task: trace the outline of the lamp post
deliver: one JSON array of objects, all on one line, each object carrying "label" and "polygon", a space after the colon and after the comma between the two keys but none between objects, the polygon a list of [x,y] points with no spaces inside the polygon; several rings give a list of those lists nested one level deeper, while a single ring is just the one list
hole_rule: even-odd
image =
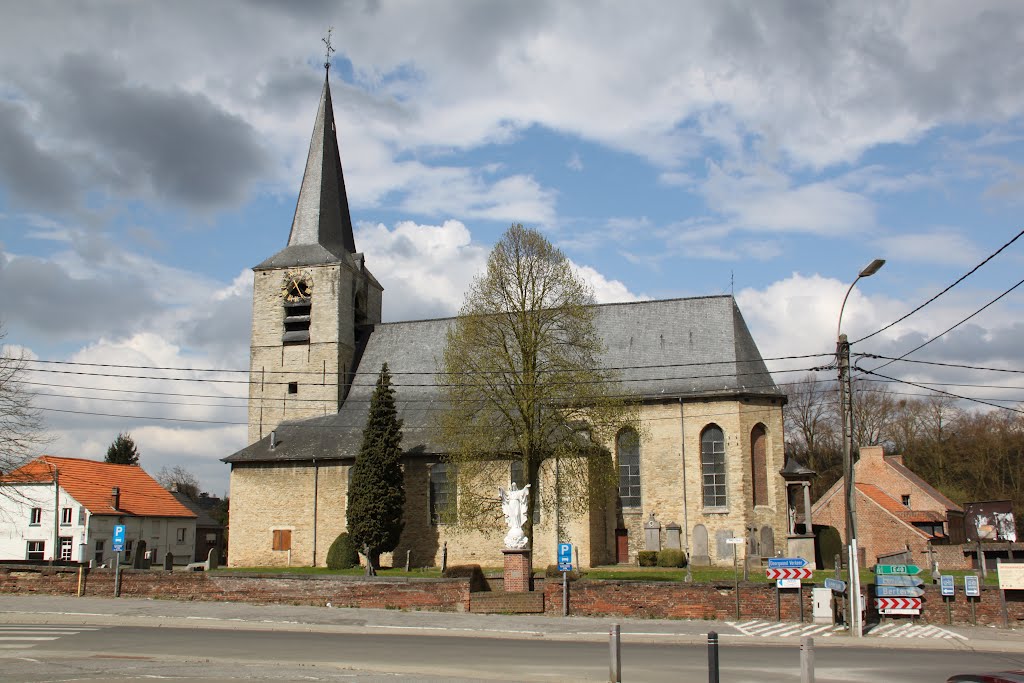
[{"label": "lamp post", "polygon": [[848,551],[849,589],[849,625],[854,637],[862,637],[860,580],[856,530],[855,480],[853,465],[853,416],[852,387],[850,381],[849,362],[850,356],[848,339],[841,331],[842,316],[847,300],[855,285],[860,279],[875,274],[886,262],[882,259],[875,259],[858,273],[857,278],[852,282],[845,295],[840,310],[837,328],[837,352],[839,368],[838,372],[843,443],[843,464],[846,536]]}]

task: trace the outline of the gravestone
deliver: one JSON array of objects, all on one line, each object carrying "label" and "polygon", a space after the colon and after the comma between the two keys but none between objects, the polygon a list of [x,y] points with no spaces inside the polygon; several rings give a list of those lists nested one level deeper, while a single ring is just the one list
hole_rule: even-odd
[{"label": "gravestone", "polygon": [[665,548],[672,549],[681,550],[681,526],[673,522],[671,522],[665,526],[666,537]]},{"label": "gravestone", "polygon": [[690,563],[695,566],[710,566],[709,545],[708,533],[705,526],[701,524],[697,524],[693,530],[693,546],[690,558]]},{"label": "gravestone", "polygon": [[135,569],[140,569],[145,568],[146,542],[144,540],[140,540],[136,546],[134,554],[132,567]]},{"label": "gravestone", "polygon": [[219,565],[219,552],[217,548],[211,548],[208,554],[207,563],[207,569],[212,570],[217,569]]},{"label": "gravestone", "polygon": [[651,513],[649,519],[645,524],[645,550],[657,552],[661,550],[661,541],[660,537],[661,527],[660,523],[656,519],[654,513]]},{"label": "gravestone", "polygon": [[733,555],[733,549],[727,540],[734,537],[732,529],[721,529],[716,531],[715,539],[716,543],[716,557],[720,560],[727,558],[731,559]]},{"label": "gravestone", "polygon": [[173,555],[169,550],[164,557],[163,566],[164,570],[169,571],[173,571]]},{"label": "gravestone", "polygon": [[769,526],[763,526],[760,531],[761,543],[761,553],[762,557],[774,557],[775,553],[774,534],[773,529]]}]

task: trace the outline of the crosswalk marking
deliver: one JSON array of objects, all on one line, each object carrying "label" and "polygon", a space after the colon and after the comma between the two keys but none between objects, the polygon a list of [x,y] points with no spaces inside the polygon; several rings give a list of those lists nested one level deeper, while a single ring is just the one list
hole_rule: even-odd
[{"label": "crosswalk marking", "polygon": [[57,640],[63,636],[98,630],[103,627],[79,626],[35,625],[0,625],[0,649],[24,649],[32,647],[40,642]]},{"label": "crosswalk marking", "polygon": [[886,637],[929,638],[954,639],[967,640],[969,639],[965,636],[934,625],[922,625],[907,623],[902,624],[888,623],[877,626],[868,633],[873,636]]},{"label": "crosswalk marking", "polygon": [[806,624],[786,622],[771,622],[759,620],[755,620],[747,622],[725,622],[745,635],[763,637],[779,637],[812,636],[829,637],[839,628],[829,624],[824,625],[818,624]]}]

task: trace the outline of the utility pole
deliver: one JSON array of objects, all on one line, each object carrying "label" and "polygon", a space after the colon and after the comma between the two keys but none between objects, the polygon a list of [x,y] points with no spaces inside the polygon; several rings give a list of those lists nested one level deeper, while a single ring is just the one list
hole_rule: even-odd
[{"label": "utility pole", "polygon": [[838,336],[837,353],[839,360],[839,381],[841,421],[842,425],[845,517],[846,538],[848,551],[849,593],[848,601],[849,609],[848,621],[850,629],[854,637],[862,637],[859,565],[856,536],[856,492],[852,450],[853,432],[852,395],[850,380],[850,358],[848,337],[844,334]]}]

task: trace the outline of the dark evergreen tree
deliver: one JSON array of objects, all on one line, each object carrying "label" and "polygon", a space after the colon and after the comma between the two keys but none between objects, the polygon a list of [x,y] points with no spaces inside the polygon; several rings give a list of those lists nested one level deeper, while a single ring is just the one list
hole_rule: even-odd
[{"label": "dark evergreen tree", "polygon": [[361,551],[368,549],[367,558],[371,568],[379,568],[379,554],[395,550],[404,525],[403,512],[405,500],[404,481],[401,465],[401,422],[398,418],[390,376],[386,362],[382,367],[370,404],[369,413],[360,450],[354,465],[348,496],[347,525],[353,545]]},{"label": "dark evergreen tree", "polygon": [[139,452],[134,442],[128,433],[120,433],[108,449],[105,458],[105,462],[115,464],[130,465],[139,466]]}]

